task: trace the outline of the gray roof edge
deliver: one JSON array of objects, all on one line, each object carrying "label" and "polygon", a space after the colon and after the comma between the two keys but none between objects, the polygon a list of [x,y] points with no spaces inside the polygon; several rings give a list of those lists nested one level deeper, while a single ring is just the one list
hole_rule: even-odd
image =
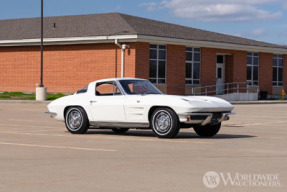
[{"label": "gray roof edge", "polygon": [[[192,41],[205,42],[217,43],[224,44],[229,44],[238,45],[254,47],[262,47],[267,48],[282,49],[286,49],[287,52],[287,46],[283,46],[275,44],[270,44],[273,45],[274,45],[274,47],[270,46],[264,46],[252,45],[241,43],[233,43],[229,42],[231,43],[217,41],[201,40],[192,39],[180,38],[176,38],[161,36],[155,36],[143,34],[136,34],[140,36],[144,36],[149,37],[147,36],[153,37],[157,37],[169,39],[182,40]],[[260,40],[259,42],[261,42]]]},{"label": "gray roof edge", "polygon": [[[100,15],[117,14],[121,14],[123,13],[115,12],[110,12],[108,13],[102,13],[88,14],[72,15],[66,15],[50,16],[44,16],[44,18],[53,18],[66,17],[81,16],[89,16]],[[41,19],[41,17],[26,17],[24,18],[18,18],[4,19],[0,19],[0,23],[2,21],[8,21],[19,20],[34,19]]]},{"label": "gray roof edge", "polygon": [[127,20],[122,16],[126,14],[118,13],[117,13],[124,22],[133,30],[133,33],[138,34],[134,28],[130,25],[131,24],[127,22]]},{"label": "gray roof edge", "polygon": [[[219,35],[224,35],[224,36],[236,38],[244,40],[252,41],[260,43],[270,44],[270,46],[275,46],[279,47],[286,48],[287,46],[276,44],[268,42],[261,41],[248,38],[242,37],[237,36],[228,34],[222,33],[211,31],[206,30],[197,28],[190,27],[182,25],[172,23],[168,22],[161,21],[153,19],[143,18],[145,17],[134,16],[122,13],[117,13],[122,16],[128,16],[136,18],[148,20],[162,23],[163,24],[167,24],[180,27],[183,27],[187,29],[192,29],[200,31],[214,34]],[[138,35],[147,35],[145,34],[139,34],[138,32]],[[130,25],[128,21],[127,23]],[[192,39],[187,39],[190,40]],[[206,40],[201,40],[204,41]]]},{"label": "gray roof edge", "polygon": [[161,43],[167,42],[171,42],[180,45],[191,45],[196,46],[194,45],[199,45],[199,47],[215,48],[220,49],[239,50],[243,51],[256,50],[259,52],[286,54],[287,56],[287,48],[285,47],[270,47],[264,46],[250,45],[244,44],[230,43],[215,41],[209,41],[185,39],[173,38],[162,37],[145,35],[139,35],[138,33],[138,40],[140,43],[142,39],[144,41],[147,42],[163,42]]}]

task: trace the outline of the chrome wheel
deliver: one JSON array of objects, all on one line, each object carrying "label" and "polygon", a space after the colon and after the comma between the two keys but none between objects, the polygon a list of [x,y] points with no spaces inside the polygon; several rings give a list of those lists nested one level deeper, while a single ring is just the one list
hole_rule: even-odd
[{"label": "chrome wheel", "polygon": [[67,112],[65,112],[65,124],[68,131],[73,134],[82,134],[86,133],[89,128],[89,120],[85,110],[81,107],[71,107],[67,109]]},{"label": "chrome wheel", "polygon": [[178,116],[173,110],[174,109],[166,108],[158,108],[153,111],[150,121],[151,127],[154,133],[160,138],[171,138],[175,137],[178,133],[180,128],[180,124]]},{"label": "chrome wheel", "polygon": [[156,113],[154,117],[153,124],[157,133],[161,135],[164,134],[168,133],[171,128],[172,123],[172,119],[170,115],[167,111],[161,110]]},{"label": "chrome wheel", "polygon": [[76,131],[80,129],[83,121],[83,119],[82,115],[80,111],[76,109],[73,110],[69,112],[67,122],[69,126],[68,126],[72,131]]}]

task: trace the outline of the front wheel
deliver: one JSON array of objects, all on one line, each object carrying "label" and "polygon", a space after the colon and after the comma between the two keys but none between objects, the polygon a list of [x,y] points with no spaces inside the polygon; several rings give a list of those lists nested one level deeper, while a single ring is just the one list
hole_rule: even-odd
[{"label": "front wheel", "polygon": [[212,137],[216,135],[219,131],[221,126],[221,123],[214,125],[212,125],[208,124],[210,125],[201,126],[197,125],[199,126],[194,126],[194,130],[199,136],[204,137]]},{"label": "front wheel", "polygon": [[175,137],[178,133],[180,128],[180,125],[179,120],[177,115],[172,109],[166,108],[157,108],[153,113],[150,121],[153,132],[160,138],[171,138]]},{"label": "front wheel", "polygon": [[84,109],[80,107],[72,107],[70,108],[69,108],[65,115],[65,124],[68,131],[73,134],[82,134],[86,133],[89,127],[89,123],[87,115]]}]

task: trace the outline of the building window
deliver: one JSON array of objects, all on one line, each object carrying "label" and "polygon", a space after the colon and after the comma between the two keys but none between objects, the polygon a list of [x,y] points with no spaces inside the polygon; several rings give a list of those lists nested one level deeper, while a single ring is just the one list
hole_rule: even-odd
[{"label": "building window", "polygon": [[283,86],[283,55],[273,55],[273,86]]},{"label": "building window", "polygon": [[254,53],[251,52],[247,53],[247,81],[249,85],[258,85],[259,69],[259,53]]},{"label": "building window", "polygon": [[200,82],[200,61],[201,55],[200,48],[195,48],[187,47],[186,50],[186,74],[185,83],[188,85],[198,85]]},{"label": "building window", "polygon": [[150,47],[150,58],[149,63],[150,61],[149,70],[149,78],[150,82],[157,84],[165,84],[166,82],[166,46],[164,45],[155,45],[151,44]]}]

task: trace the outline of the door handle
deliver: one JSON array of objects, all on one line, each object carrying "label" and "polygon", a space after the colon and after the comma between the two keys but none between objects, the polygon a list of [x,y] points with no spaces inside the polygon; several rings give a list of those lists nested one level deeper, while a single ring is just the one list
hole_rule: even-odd
[{"label": "door handle", "polygon": [[91,106],[93,103],[97,103],[97,101],[90,101]]}]

